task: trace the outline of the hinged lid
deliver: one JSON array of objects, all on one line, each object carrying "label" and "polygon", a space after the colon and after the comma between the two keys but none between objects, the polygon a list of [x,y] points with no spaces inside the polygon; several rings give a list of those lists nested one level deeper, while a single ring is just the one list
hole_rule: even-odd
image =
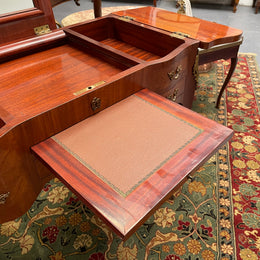
[{"label": "hinged lid", "polygon": [[50,27],[49,29],[49,25],[41,25],[43,26],[35,27],[34,30],[35,34],[38,35],[43,35],[51,32]]},{"label": "hinged lid", "polygon": [[129,16],[123,16],[119,19],[126,21],[134,21],[135,19],[133,17]]},{"label": "hinged lid", "polygon": [[173,37],[180,38],[180,39],[184,39],[190,37],[190,36],[191,35],[180,32],[174,32],[170,35]]},{"label": "hinged lid", "polygon": [[171,32],[180,32],[189,35],[189,37],[200,41],[200,48],[207,49],[211,47],[216,45],[238,41],[242,36],[242,31],[238,29],[232,28],[227,26],[193,17],[191,17],[184,15],[161,9],[153,7],[142,7],[144,8],[131,9],[122,11],[114,12],[113,15],[124,16],[129,16],[135,19],[135,21],[161,29]]},{"label": "hinged lid", "polygon": [[[5,44],[9,42],[12,42],[35,36],[35,32],[34,28],[44,26],[42,25],[48,25],[49,29],[52,30],[56,29],[56,26],[51,4],[49,0],[32,0],[33,8],[31,8],[10,13],[0,14],[0,45]],[[41,34],[43,30],[36,29]],[[46,26],[44,30],[45,32]]]}]

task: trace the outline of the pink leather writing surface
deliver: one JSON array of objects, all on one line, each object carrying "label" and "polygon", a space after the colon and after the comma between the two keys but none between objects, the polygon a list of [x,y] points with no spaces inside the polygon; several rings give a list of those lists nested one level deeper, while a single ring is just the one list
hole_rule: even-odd
[{"label": "pink leather writing surface", "polygon": [[101,112],[54,136],[53,139],[85,166],[110,186],[121,195],[125,197],[130,193],[140,184],[170,159],[175,154],[196,137],[201,131],[200,129],[138,97],[133,95]]}]

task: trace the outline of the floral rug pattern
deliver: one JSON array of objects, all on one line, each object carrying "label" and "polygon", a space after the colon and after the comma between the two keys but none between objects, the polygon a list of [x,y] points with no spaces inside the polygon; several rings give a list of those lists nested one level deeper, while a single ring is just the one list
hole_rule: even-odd
[{"label": "floral rug pattern", "polygon": [[0,225],[0,259],[65,260],[78,259],[101,260],[175,260],[252,259],[260,259],[260,252],[260,139],[259,135],[260,125],[259,120],[260,80],[254,55],[240,54],[237,68],[218,109],[214,108],[218,91],[221,86],[230,61],[217,61],[210,72],[200,74],[193,110],[233,129],[235,133],[231,141],[224,146],[179,189],[174,192],[171,198],[167,201],[126,241],[122,241],[67,188],[56,178],[47,183],[35,202],[27,213],[18,219]]},{"label": "floral rug pattern", "polygon": [[229,145],[229,156],[232,175],[232,182],[233,204],[234,224],[236,236],[236,246],[238,259],[260,259],[260,115],[260,80],[257,67],[255,63],[255,57],[252,55],[240,55],[240,62],[236,69],[235,74],[227,90],[226,101],[227,105],[226,109],[227,113],[227,126],[231,128],[235,131],[235,135]]}]

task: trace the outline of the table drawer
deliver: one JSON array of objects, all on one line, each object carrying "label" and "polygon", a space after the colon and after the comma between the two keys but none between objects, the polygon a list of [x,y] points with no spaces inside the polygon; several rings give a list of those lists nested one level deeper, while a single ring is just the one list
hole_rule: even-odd
[{"label": "table drawer", "polygon": [[179,104],[183,105],[184,100],[184,85],[180,80],[179,82],[175,84],[170,86],[168,90],[163,93],[162,92],[162,97],[163,96],[170,100]]}]

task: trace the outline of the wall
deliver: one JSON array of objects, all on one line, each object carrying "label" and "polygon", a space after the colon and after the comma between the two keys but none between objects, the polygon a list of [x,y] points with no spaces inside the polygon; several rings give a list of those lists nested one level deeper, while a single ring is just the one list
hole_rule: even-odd
[{"label": "wall", "polygon": [[253,4],[253,0],[239,0],[239,5],[252,6]]},{"label": "wall", "polygon": [[12,12],[16,11],[30,8],[34,6],[32,0],[0,0],[0,14],[9,13],[7,12]]}]

